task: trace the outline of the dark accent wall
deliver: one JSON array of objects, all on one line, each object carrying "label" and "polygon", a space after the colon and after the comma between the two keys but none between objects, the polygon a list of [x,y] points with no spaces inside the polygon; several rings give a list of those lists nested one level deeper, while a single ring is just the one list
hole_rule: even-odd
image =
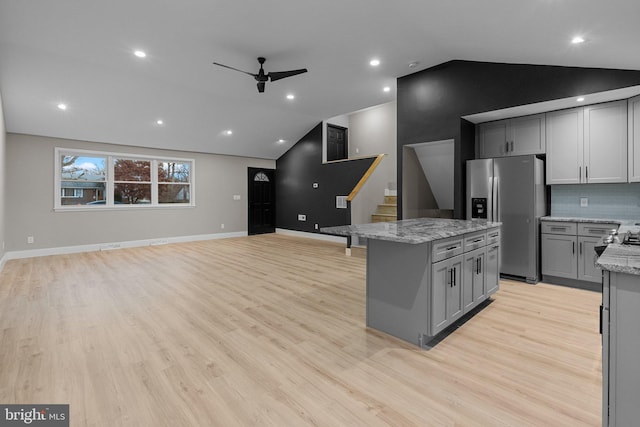
[{"label": "dark accent wall", "polygon": [[[323,164],[322,159],[322,124],[319,124],[276,161],[276,199],[277,213],[276,226],[280,228],[308,232],[320,232],[314,229],[314,224],[324,227],[350,224],[350,216],[347,209],[336,209],[336,196],[349,194],[373,162],[374,158],[363,159]],[[306,221],[298,221],[298,214],[306,214]],[[313,183],[318,183],[318,189],[313,188]]]},{"label": "dark accent wall", "polygon": [[453,138],[455,142],[454,205],[456,218],[464,218],[464,179],[465,161],[474,157],[475,132],[472,124],[460,118],[463,116],[488,111],[621,88],[640,84],[640,71],[534,65],[492,63],[454,60],[398,79],[397,84],[398,173],[399,217],[402,218],[402,150],[404,145]]}]

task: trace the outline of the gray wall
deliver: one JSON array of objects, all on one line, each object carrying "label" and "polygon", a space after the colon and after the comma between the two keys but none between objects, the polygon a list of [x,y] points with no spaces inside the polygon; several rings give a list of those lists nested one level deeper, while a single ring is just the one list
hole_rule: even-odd
[{"label": "gray wall", "polygon": [[6,217],[5,208],[6,204],[5,200],[6,176],[6,157],[6,132],[1,93],[0,96],[0,170],[0,260],[5,254],[5,243]]},{"label": "gray wall", "polygon": [[[29,250],[164,238],[205,235],[219,233],[247,232],[247,167],[275,168],[275,161],[269,160],[143,148],[7,133],[5,167],[7,179],[5,197],[1,198],[6,207],[6,231],[5,238],[7,251]],[[161,156],[172,156],[195,159],[195,194],[196,208],[165,208],[110,210],[74,212],[54,212],[54,147]],[[26,244],[27,236],[34,236],[34,244]],[[241,200],[233,201],[233,194],[241,194]]]},{"label": "gray wall", "polygon": [[351,216],[353,224],[371,223],[371,214],[376,212],[378,204],[384,203],[384,189],[396,190],[397,174],[396,137],[397,133],[396,120],[396,102],[390,102],[349,115],[349,157],[386,155],[357,195],[351,204]]}]

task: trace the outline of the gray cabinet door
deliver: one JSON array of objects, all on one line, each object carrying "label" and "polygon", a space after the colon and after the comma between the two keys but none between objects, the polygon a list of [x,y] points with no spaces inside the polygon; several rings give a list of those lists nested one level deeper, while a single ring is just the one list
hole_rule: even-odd
[{"label": "gray cabinet door", "polygon": [[602,271],[595,266],[595,262],[597,261],[597,255],[595,252],[595,246],[601,242],[602,238],[578,236],[578,279],[593,282],[600,283],[602,279]]},{"label": "gray cabinet door", "polygon": [[541,234],[541,241],[542,274],[560,277],[573,278],[577,278],[577,236],[546,234]]},{"label": "gray cabinet door", "polygon": [[485,277],[485,297],[487,298],[498,290],[499,286],[500,257],[500,245],[490,245],[486,248]]},{"label": "gray cabinet door", "polygon": [[546,184],[574,184],[581,183],[581,178],[583,174],[583,152],[584,116],[582,107],[554,112],[546,113]]},{"label": "gray cabinet door", "polygon": [[480,302],[485,299],[486,295],[485,283],[486,269],[486,248],[483,247],[466,253],[464,255],[463,288],[462,287],[463,299],[463,308],[465,313],[471,310]]},{"label": "gray cabinet door", "polygon": [[628,171],[629,175],[628,178],[629,182],[640,182],[640,96],[628,99]]},{"label": "gray cabinet door", "polygon": [[599,104],[584,107],[584,182],[591,183],[623,183],[627,181],[627,100],[618,101]]},{"label": "gray cabinet door", "polygon": [[507,129],[507,120],[500,120],[502,121],[490,122],[479,125],[478,130],[478,157],[483,158],[491,158],[500,157],[506,155]]},{"label": "gray cabinet door", "polygon": [[463,255],[459,255],[448,259],[434,263],[432,267],[431,306],[431,336],[436,335],[450,325],[453,321],[461,316],[463,312],[462,291],[463,284],[462,279]]},{"label": "gray cabinet door", "polygon": [[510,123],[508,137],[509,141],[509,155],[544,154],[546,149],[545,124],[545,114],[534,115],[510,119]]}]

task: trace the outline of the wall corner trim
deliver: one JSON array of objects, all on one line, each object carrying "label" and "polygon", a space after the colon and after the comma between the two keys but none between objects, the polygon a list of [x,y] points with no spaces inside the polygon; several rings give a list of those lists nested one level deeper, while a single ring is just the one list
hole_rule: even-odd
[{"label": "wall corner trim", "polygon": [[345,237],[335,236],[317,233],[312,233],[286,229],[280,228],[276,228],[276,233],[286,235],[313,239],[334,242],[347,244],[347,238]]},{"label": "wall corner trim", "polygon": [[29,258],[44,256],[69,254],[85,252],[113,250],[128,248],[161,245],[175,243],[182,243],[194,241],[211,240],[239,237],[244,237],[248,235],[248,231],[239,231],[241,232],[221,233],[172,237],[119,242],[115,242],[51,248],[46,248],[30,250],[14,251],[7,252],[0,260],[0,273],[8,260]]}]

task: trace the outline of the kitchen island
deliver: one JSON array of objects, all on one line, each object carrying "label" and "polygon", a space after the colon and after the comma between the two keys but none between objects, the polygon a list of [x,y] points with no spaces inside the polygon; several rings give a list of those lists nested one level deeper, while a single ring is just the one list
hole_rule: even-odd
[{"label": "kitchen island", "polygon": [[[603,299],[601,323],[603,338],[602,372],[603,376],[603,426],[622,426],[637,425],[640,415],[640,406],[637,401],[640,394],[640,372],[638,361],[640,353],[640,284],[640,246],[616,244],[610,244],[596,263],[602,269]],[[628,229],[636,232],[640,231],[638,226],[628,227],[623,223],[620,228],[621,237]]]},{"label": "kitchen island", "polygon": [[387,333],[421,347],[461,317],[497,291],[499,283],[500,223],[483,220],[460,220],[429,218],[422,218],[390,222],[323,228],[322,233],[343,236],[355,236],[367,239],[366,296],[366,322],[367,326]]}]

